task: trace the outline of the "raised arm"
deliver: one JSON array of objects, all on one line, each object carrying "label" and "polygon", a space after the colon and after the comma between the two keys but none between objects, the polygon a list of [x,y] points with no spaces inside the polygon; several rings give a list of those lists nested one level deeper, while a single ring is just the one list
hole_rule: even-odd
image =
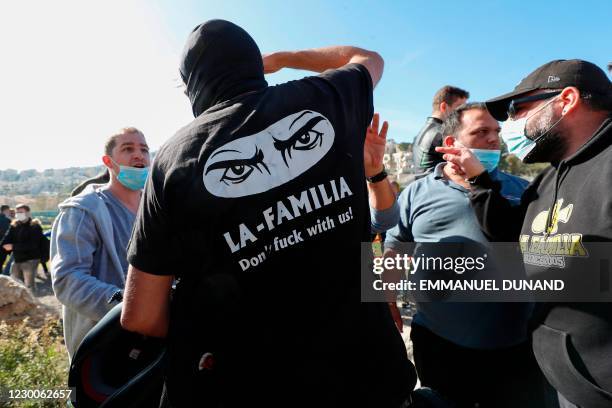
[{"label": "raised arm", "polygon": [[372,84],[374,88],[382,77],[384,62],[381,56],[377,53],[356,47],[348,46],[332,46],[320,48],[296,51],[281,51],[263,55],[264,69],[264,73],[272,73],[284,68],[289,68],[305,70],[317,72],[322,72],[328,69],[335,69],[351,63],[359,63],[366,67],[372,79]]},{"label": "raised arm", "polygon": [[500,184],[492,179],[477,158],[466,147],[436,147],[436,151],[442,153],[444,160],[450,162],[454,170],[470,181],[471,190],[470,195],[470,201],[483,232],[489,240],[500,242],[517,242],[519,237],[526,211],[530,201],[533,188],[528,188],[523,194],[520,205],[514,206],[500,192]]},{"label": "raised arm", "polygon": [[511,205],[510,201],[500,194],[500,185],[489,177],[489,173],[485,171],[481,174],[473,179],[469,198],[483,232],[488,239],[492,241],[503,242],[518,242],[523,223],[530,200],[530,195],[532,190],[528,188],[522,195],[520,204],[516,206]]},{"label": "raised arm", "polygon": [[[385,231],[395,226],[399,220],[399,207],[397,203],[396,196],[387,177],[376,182],[368,182],[369,203],[370,207],[372,232],[377,233]],[[386,137],[388,129],[388,122],[384,121],[379,130],[379,114],[375,112],[371,125],[367,128],[364,150],[364,162],[365,176],[369,178],[379,174],[384,170],[383,159],[386,142]]]}]

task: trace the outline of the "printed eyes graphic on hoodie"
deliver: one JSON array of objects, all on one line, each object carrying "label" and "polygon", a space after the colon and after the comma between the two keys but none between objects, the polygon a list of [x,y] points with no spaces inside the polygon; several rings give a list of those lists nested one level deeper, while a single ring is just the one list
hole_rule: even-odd
[{"label": "printed eyes graphic on hoodie", "polygon": [[241,197],[261,193],[288,182],[299,176],[321,160],[330,149],[333,144],[335,136],[334,130],[329,120],[318,112],[305,110],[288,116],[276,122],[261,132],[234,140],[216,149],[210,156],[205,164],[203,177],[206,189],[215,196],[227,198]]}]

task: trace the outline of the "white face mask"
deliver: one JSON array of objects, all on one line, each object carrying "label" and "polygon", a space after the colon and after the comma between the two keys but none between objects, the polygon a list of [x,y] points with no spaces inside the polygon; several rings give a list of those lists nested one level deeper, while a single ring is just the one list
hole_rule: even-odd
[{"label": "white face mask", "polygon": [[526,136],[526,129],[527,121],[537,113],[553,102],[557,98],[553,98],[537,110],[530,115],[520,119],[516,120],[509,119],[504,122],[501,127],[500,136],[504,141],[508,148],[508,152],[518,157],[522,161],[535,148],[537,141],[543,137],[559,123],[563,116],[556,122],[545,132],[540,136],[534,140],[530,139]]},{"label": "white face mask", "polygon": [[17,221],[24,222],[28,219],[29,219],[29,216],[26,214],[28,213],[16,213],[15,218]]}]

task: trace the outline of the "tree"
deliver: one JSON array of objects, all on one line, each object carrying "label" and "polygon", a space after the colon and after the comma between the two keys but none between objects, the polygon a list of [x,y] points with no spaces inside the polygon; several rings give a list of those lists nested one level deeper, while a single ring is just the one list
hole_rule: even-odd
[{"label": "tree", "polygon": [[400,142],[402,143],[398,143],[399,149],[404,152],[411,152],[412,150],[412,143],[406,142]]}]

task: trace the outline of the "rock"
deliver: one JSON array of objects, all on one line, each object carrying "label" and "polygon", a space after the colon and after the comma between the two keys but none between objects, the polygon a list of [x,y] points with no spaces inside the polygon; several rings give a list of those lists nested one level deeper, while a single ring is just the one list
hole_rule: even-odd
[{"label": "rock", "polygon": [[0,321],[5,321],[8,323],[21,322],[28,316],[32,326],[36,326],[50,314],[49,308],[41,304],[27,289],[22,283],[8,276],[0,275]]}]

